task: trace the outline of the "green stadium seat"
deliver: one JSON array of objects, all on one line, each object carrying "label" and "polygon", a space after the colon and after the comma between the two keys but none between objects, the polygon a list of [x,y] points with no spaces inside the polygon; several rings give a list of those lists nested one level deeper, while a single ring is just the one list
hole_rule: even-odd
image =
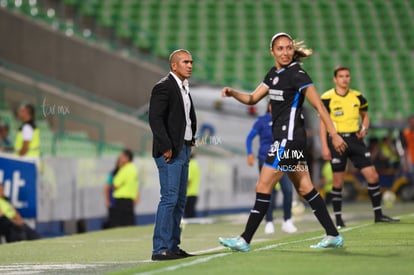
[{"label": "green stadium seat", "polygon": [[115,33],[119,38],[124,39],[131,39],[133,36],[133,29],[130,22],[126,21],[123,20],[118,22],[115,27]]},{"label": "green stadium seat", "polygon": [[[261,81],[264,74],[274,62],[268,52],[269,39],[275,32],[284,31],[301,40],[314,50],[315,56],[304,62],[304,67],[311,75],[316,85],[323,88],[332,86],[331,77],[333,68],[340,63],[351,67],[353,74],[353,83],[368,90],[382,100],[390,100],[392,91],[381,91],[390,89],[414,91],[414,81],[412,76],[414,43],[412,14],[414,14],[414,6],[409,1],[397,0],[371,1],[327,0],[315,1],[267,0],[255,1],[247,0],[227,1],[205,0],[201,1],[161,0],[61,0],[65,5],[74,7],[81,15],[89,16],[95,18],[97,25],[112,28],[117,38],[128,40],[135,46],[163,58],[167,57],[172,48],[185,47],[191,50],[201,67],[194,71],[194,77],[207,78],[207,80],[221,84],[227,80],[246,83],[254,86]],[[58,18],[53,18],[48,21],[62,23],[61,29],[65,29],[65,22]],[[405,102],[410,102],[410,108],[414,108],[411,102],[412,95],[407,93]],[[23,9],[29,14],[30,8],[26,5]],[[15,1],[4,0],[7,6]],[[233,57],[229,57],[228,51],[232,52]]]},{"label": "green stadium seat", "polygon": [[63,0],[63,3],[66,5],[72,6],[76,6],[80,4],[78,3],[81,1],[75,0]]},{"label": "green stadium seat", "polygon": [[90,0],[86,1],[81,1],[79,5],[79,9],[81,14],[83,15],[90,16],[95,16],[96,14],[97,9],[98,11],[99,0]]},{"label": "green stadium seat", "polygon": [[136,31],[132,42],[134,46],[140,49],[145,50],[150,50],[154,44],[153,42],[154,42],[151,38],[149,33],[141,30],[137,30],[139,31]]}]

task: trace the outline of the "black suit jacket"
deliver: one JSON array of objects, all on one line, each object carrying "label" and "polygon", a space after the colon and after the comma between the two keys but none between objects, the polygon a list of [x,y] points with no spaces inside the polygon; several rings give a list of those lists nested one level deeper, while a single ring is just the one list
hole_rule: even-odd
[{"label": "black suit jacket", "polygon": [[[169,74],[155,85],[152,91],[149,108],[149,122],[153,135],[153,157],[157,158],[170,149],[172,149],[172,158],[176,157],[182,148],[184,141],[186,122],[184,108],[184,104],[181,93],[182,93],[173,75]],[[190,95],[191,107],[190,114],[192,133],[193,134],[192,141],[195,142],[195,135],[197,127],[196,122],[196,117],[193,102]]]}]

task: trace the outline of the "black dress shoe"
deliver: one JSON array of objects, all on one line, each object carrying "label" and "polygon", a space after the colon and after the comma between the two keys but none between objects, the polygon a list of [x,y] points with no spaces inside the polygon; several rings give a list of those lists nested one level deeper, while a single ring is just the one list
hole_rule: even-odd
[{"label": "black dress shoe", "polygon": [[179,249],[175,254],[183,258],[195,256],[194,254],[190,254],[185,251],[181,249]]},{"label": "black dress shoe", "polygon": [[398,222],[401,220],[399,219],[394,219],[390,217],[383,215],[379,217],[376,217],[375,219],[375,223],[383,222],[384,223],[391,223]]},{"label": "black dress shoe", "polygon": [[166,251],[159,254],[153,254],[151,258],[154,262],[155,261],[172,260],[184,258],[184,257],[170,251]]}]

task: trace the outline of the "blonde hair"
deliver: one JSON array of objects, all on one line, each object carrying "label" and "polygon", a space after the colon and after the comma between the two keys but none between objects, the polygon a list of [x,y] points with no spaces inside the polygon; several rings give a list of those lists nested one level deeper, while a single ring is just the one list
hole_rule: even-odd
[{"label": "blonde hair", "polygon": [[308,57],[312,55],[312,49],[306,47],[304,41],[299,41],[295,40],[287,33],[283,32],[279,32],[274,35],[271,39],[270,44],[270,50],[271,48],[272,50],[274,41],[280,37],[284,36],[291,40],[293,44],[294,48],[294,53],[293,60],[300,62],[303,59]]},{"label": "blonde hair", "polygon": [[294,54],[293,59],[300,62],[303,59],[311,56],[313,51],[305,45],[304,41],[302,41],[292,40],[294,48]]}]

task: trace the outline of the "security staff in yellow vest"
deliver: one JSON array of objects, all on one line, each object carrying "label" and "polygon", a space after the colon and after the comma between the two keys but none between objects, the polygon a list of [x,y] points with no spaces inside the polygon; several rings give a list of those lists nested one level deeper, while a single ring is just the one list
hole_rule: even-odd
[{"label": "security staff in yellow vest", "polygon": [[200,166],[195,157],[193,152],[190,156],[189,167],[188,181],[187,190],[187,199],[184,212],[184,218],[191,218],[196,217],[196,213],[195,208],[197,201],[199,193],[200,181]]},{"label": "security staff in yellow vest", "polygon": [[8,200],[4,195],[3,190],[3,185],[0,181],[0,236],[4,236],[7,242],[13,242],[27,240],[32,240],[39,239],[40,237],[37,232],[29,227],[23,220],[19,213]]},{"label": "security staff in yellow vest", "polygon": [[15,154],[21,156],[36,157],[40,157],[40,134],[39,130],[36,126],[35,121],[35,110],[32,104],[24,104],[19,107],[18,112],[18,117],[23,123],[18,132],[16,136],[14,146]]},{"label": "security staff in yellow vest", "polygon": [[118,160],[119,169],[113,179],[113,189],[114,187],[113,195],[114,199],[113,214],[111,218],[110,225],[111,227],[135,225],[134,205],[138,202],[139,197],[138,190],[139,192],[138,172],[136,167],[133,162],[133,155],[132,151],[128,149],[124,149],[121,153]]}]

